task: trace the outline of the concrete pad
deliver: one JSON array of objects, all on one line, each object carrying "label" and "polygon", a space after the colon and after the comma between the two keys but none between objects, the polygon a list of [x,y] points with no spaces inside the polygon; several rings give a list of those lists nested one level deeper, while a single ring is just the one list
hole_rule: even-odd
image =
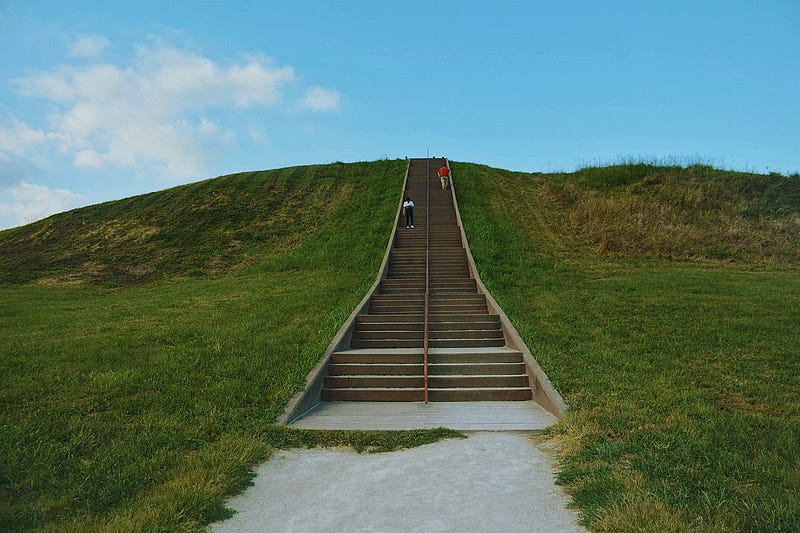
[{"label": "concrete pad", "polygon": [[431,402],[426,405],[421,402],[321,402],[302,417],[289,425],[305,429],[342,429],[387,430],[417,429],[445,427],[462,431],[522,431],[543,429],[555,423],[557,419],[534,401],[499,401],[495,402]]},{"label": "concrete pad", "polygon": [[509,433],[475,433],[464,439],[452,439],[417,448],[390,453],[360,455],[345,449],[323,449],[280,451],[258,469],[255,485],[228,503],[237,513],[232,519],[209,526],[211,532],[283,531],[288,532],[389,531],[462,532],[586,532],[576,522],[576,514],[566,508],[569,499],[554,482],[552,459],[524,435]]}]

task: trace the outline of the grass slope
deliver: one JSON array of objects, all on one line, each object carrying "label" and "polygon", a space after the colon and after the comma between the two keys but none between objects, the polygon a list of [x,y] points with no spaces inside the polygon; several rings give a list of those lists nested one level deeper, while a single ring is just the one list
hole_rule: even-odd
[{"label": "grass slope", "polygon": [[800,179],[723,172],[701,167],[684,169],[637,165],[583,170],[570,175],[531,175],[508,172],[470,164],[453,164],[463,220],[481,275],[572,409],[552,433],[562,446],[562,470],[558,479],[569,489],[589,528],[596,531],[800,531],[800,363]]},{"label": "grass slope", "polygon": [[0,233],[0,332],[0,530],[133,531],[137,530],[200,531],[206,523],[226,517],[224,495],[241,490],[250,481],[249,466],[267,457],[272,446],[335,444],[382,450],[428,442],[455,433],[441,430],[398,433],[293,431],[271,425],[375,277],[396,212],[406,161],[383,162],[303,167],[236,175],[58,215],[38,223]]},{"label": "grass slope", "polygon": [[[268,457],[272,446],[349,444],[360,449],[393,449],[455,435],[451,432],[303,432],[271,424],[373,280],[396,212],[405,160],[293,168],[231,176],[75,211],[0,234],[0,529],[78,531],[137,530],[197,531],[226,515],[223,497],[249,484],[249,466]],[[482,276],[573,410],[552,432],[562,445],[561,481],[570,489],[589,526],[596,531],[790,531],[800,529],[800,396],[799,325],[800,191],[798,179],[724,172],[711,169],[626,165],[550,175],[519,174],[471,164],[453,164],[462,214]]]},{"label": "grass slope", "polygon": [[[54,216],[35,224],[0,232],[0,283],[41,282],[86,282],[103,286],[131,286],[162,279],[224,273],[262,262],[266,258],[276,258],[305,244],[340,259],[348,254],[329,249],[330,243],[315,243],[321,238],[329,241],[341,232],[330,230],[337,225],[348,231],[346,240],[335,243],[359,253],[375,254],[376,248],[360,246],[375,233],[360,228],[384,231],[404,174],[405,161],[363,164],[338,164],[288,168],[264,172],[250,172],[213,179],[164,191],[89,207]],[[374,214],[367,206],[381,209]]]}]

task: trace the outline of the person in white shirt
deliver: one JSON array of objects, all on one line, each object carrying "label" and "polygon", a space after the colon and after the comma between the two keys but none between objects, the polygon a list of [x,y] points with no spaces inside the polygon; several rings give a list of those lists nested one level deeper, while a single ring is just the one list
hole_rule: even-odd
[{"label": "person in white shirt", "polygon": [[407,195],[402,205],[405,216],[406,222],[406,228],[414,228],[413,210],[414,206],[414,202]]}]

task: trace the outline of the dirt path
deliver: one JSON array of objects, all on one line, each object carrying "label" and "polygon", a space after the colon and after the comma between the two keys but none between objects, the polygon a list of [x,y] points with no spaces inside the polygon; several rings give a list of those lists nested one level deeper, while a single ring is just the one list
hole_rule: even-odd
[{"label": "dirt path", "polygon": [[552,458],[520,433],[473,433],[466,439],[455,439],[393,453],[360,455],[349,450],[325,449],[280,451],[258,469],[255,485],[228,503],[237,513],[232,519],[212,525],[209,532],[275,531],[298,532],[376,531],[468,531],[581,532],[586,530],[576,525],[576,514],[566,508],[569,499],[554,482]]}]

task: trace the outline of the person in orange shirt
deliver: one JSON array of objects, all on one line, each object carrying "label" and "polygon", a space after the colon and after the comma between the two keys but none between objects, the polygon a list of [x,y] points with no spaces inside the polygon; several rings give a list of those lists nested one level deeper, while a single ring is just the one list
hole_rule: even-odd
[{"label": "person in orange shirt", "polygon": [[448,182],[450,174],[450,170],[447,166],[443,166],[438,170],[438,174],[441,182],[441,186],[442,190],[447,189]]}]

